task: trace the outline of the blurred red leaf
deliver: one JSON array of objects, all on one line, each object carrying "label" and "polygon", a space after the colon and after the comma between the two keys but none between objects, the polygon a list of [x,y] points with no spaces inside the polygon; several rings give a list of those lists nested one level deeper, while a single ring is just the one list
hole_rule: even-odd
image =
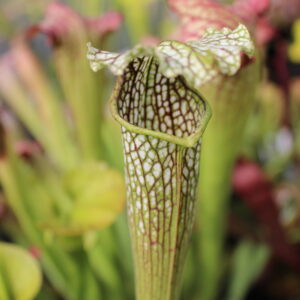
[{"label": "blurred red leaf", "polygon": [[256,24],[256,29],[255,38],[258,44],[260,45],[264,45],[271,41],[276,35],[277,34],[277,30],[276,27],[273,26],[266,17],[262,17],[260,18],[259,18]]},{"label": "blurred red leaf", "polygon": [[40,248],[34,245],[32,246],[28,249],[30,254],[35,258],[38,259],[40,259],[42,255]]},{"label": "blurred red leaf", "polygon": [[240,19],[235,15],[226,7],[213,1],[207,0],[167,0],[170,7],[181,19],[180,30],[177,37],[182,40],[186,40],[194,38],[199,38],[205,31],[208,27],[212,27],[216,29],[220,29],[224,27],[228,27],[232,29],[236,28],[240,22]]},{"label": "blurred red leaf", "polygon": [[15,149],[17,154],[21,157],[26,160],[30,160],[31,159],[36,155],[42,152],[42,148],[40,144],[39,143],[35,141],[25,140],[18,140],[15,145]]},{"label": "blurred red leaf", "polygon": [[298,269],[300,269],[300,255],[297,249],[289,243],[285,232],[279,220],[279,212],[274,199],[274,193],[271,181],[269,179],[261,168],[254,162],[244,159],[240,159],[235,168],[233,175],[233,187],[235,191],[253,213],[261,224],[265,232],[267,241],[271,246],[275,255],[279,257],[286,262]]},{"label": "blurred red leaf", "polygon": [[298,18],[300,17],[300,1],[298,0],[270,0],[270,9],[268,15],[268,17],[272,24],[283,26],[288,25],[292,23]]},{"label": "blurred red leaf", "polygon": [[222,5],[212,0],[168,0],[168,3],[171,9],[176,12],[181,19],[181,23],[179,32],[176,37],[183,40],[194,38],[199,38],[207,28],[212,27],[218,29],[225,27],[234,28],[240,23],[244,23],[250,28],[256,25],[256,23],[259,19],[269,8],[270,0],[240,0],[236,1],[231,5]]},{"label": "blurred red leaf", "polygon": [[94,34],[100,38],[103,38],[107,33],[112,32],[119,28],[122,21],[122,17],[120,13],[114,12],[108,12],[101,17],[93,18],[87,18],[80,15],[68,6],[60,2],[52,2],[46,7],[45,17],[43,21],[37,25],[32,27],[28,31],[30,35],[40,32],[47,35],[53,45],[59,45],[63,39],[68,38],[69,35],[74,36],[79,35],[80,37],[82,33],[89,34]]},{"label": "blurred red leaf", "polygon": [[256,22],[257,19],[262,15],[267,12],[268,9],[270,4],[270,0],[236,0],[230,7],[229,5],[229,9],[235,13],[237,15],[244,21],[251,24],[251,23]]}]

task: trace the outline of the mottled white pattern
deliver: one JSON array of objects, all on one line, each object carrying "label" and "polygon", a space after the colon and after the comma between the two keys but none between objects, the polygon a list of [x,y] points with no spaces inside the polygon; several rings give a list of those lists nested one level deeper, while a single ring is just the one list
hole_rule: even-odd
[{"label": "mottled white pattern", "polygon": [[[175,263],[176,268],[180,261],[184,257],[188,240],[194,223],[195,211],[196,192],[198,177],[200,146],[200,140],[191,149],[183,147],[152,136],[135,133],[126,128],[122,127],[127,182],[128,202],[128,213],[133,242],[133,246],[136,251],[136,263],[139,267],[138,276],[140,280],[146,280],[154,275],[161,279],[171,264]],[[183,138],[190,136],[200,125],[206,109],[203,99],[188,87],[181,78],[169,79],[160,74],[156,61],[152,58],[145,57],[136,59],[124,70],[123,81],[120,85],[119,92],[115,99],[119,116],[130,124],[143,128],[165,133]],[[138,84],[134,86],[131,81],[132,77]],[[173,251],[175,255],[174,262],[170,255]],[[177,227],[177,232],[171,229]],[[155,264],[150,263],[155,259]]]},{"label": "mottled white pattern", "polygon": [[[168,78],[174,78],[181,74],[191,86],[199,86],[210,80],[215,76],[220,73],[228,75],[233,75],[238,71],[241,65],[241,52],[243,52],[252,58],[254,51],[254,46],[247,28],[241,24],[235,29],[231,30],[225,27],[221,30],[210,29],[198,40],[183,43],[176,41],[164,41],[155,47],[138,45],[131,50],[122,54],[112,53],[105,51],[100,51],[88,44],[88,52],[87,57],[90,62],[91,68],[96,71],[107,65],[115,75],[122,75],[127,67],[135,58],[145,56],[154,57],[157,61],[159,65],[161,74]],[[163,91],[162,96],[159,101],[164,101],[164,88],[160,86],[156,86],[155,92],[159,94]]]}]

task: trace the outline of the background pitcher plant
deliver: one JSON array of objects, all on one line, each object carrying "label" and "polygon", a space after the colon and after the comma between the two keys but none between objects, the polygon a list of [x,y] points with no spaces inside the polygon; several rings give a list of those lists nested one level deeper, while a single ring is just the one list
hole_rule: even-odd
[{"label": "background pitcher plant", "polygon": [[[260,52],[256,49],[255,57],[251,60],[244,56],[240,70],[232,77],[221,75],[214,78],[206,84],[198,87],[199,92],[206,98],[212,108],[213,116],[203,138],[201,173],[199,195],[199,254],[201,258],[200,267],[203,271],[200,281],[199,290],[203,300],[214,299],[216,295],[218,282],[223,269],[222,258],[223,247],[227,221],[226,217],[228,209],[231,190],[231,176],[235,161],[240,150],[248,117],[255,104],[256,89],[261,75]],[[225,26],[233,28],[240,22],[245,23],[252,36],[256,37],[256,25],[259,18],[264,12],[268,6],[269,1],[235,1],[230,5],[223,5],[210,0],[187,1],[177,0],[168,0],[170,6],[179,16],[181,22],[176,37],[183,41],[197,38],[201,38],[206,28],[211,27],[219,29]]]}]

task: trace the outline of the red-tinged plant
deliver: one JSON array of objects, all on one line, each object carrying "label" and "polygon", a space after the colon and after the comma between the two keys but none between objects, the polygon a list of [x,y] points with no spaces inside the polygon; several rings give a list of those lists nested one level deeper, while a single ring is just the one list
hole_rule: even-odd
[{"label": "red-tinged plant", "polygon": [[270,0],[270,8],[268,14],[268,18],[272,24],[276,25],[277,26],[288,26],[288,25],[293,23],[300,15],[300,2],[297,0]]},{"label": "red-tinged plant", "polygon": [[270,4],[270,0],[236,0],[231,6],[227,7],[232,11],[238,16],[245,22],[249,24],[255,24],[262,14],[263,15],[269,8]]},{"label": "red-tinged plant", "polygon": [[264,172],[261,167],[254,162],[244,159],[240,159],[235,168],[233,174],[233,186],[234,190],[240,197],[244,201],[246,205],[253,213],[264,229],[265,238],[273,250],[274,254],[297,269],[300,270],[300,257],[298,249],[291,245],[289,241],[286,233],[280,221],[279,214],[279,210],[275,202],[275,192],[271,182]]},{"label": "red-tinged plant", "polygon": [[268,9],[270,0],[237,0],[231,5],[222,5],[212,0],[187,0],[189,1],[181,0],[168,0],[168,3],[171,9],[175,11],[180,18],[180,26],[176,37],[181,40],[188,40],[192,38],[199,38],[205,31],[208,27],[217,28],[227,27],[232,29],[242,22],[246,23],[250,29],[254,29],[253,27],[260,18]]},{"label": "red-tinged plant", "polygon": [[[53,56],[58,78],[63,89],[64,95],[72,110],[72,116],[75,120],[75,131],[83,157],[88,160],[99,159],[103,158],[99,134],[100,133],[99,126],[104,118],[103,86],[105,85],[105,78],[100,74],[95,74],[91,73],[85,58],[86,48],[86,43],[91,40],[98,46],[103,45],[108,34],[118,29],[122,21],[121,15],[116,12],[109,12],[98,18],[89,18],[83,17],[66,5],[60,2],[52,2],[47,7],[44,20],[37,25],[32,27],[28,32],[29,36],[39,33],[45,34],[49,40],[53,50]],[[88,102],[83,100],[88,98]]]},{"label": "red-tinged plant", "polygon": [[30,35],[39,32],[46,34],[49,38],[52,45],[56,47],[63,46],[67,46],[64,44],[67,40],[74,45],[79,46],[76,42],[76,40],[88,35],[89,39],[94,37],[101,43],[108,33],[113,32],[118,29],[122,20],[122,16],[116,12],[108,12],[103,16],[95,18],[88,18],[80,15],[68,6],[60,2],[52,2],[46,7],[45,18],[41,23],[30,28],[28,34]]},{"label": "red-tinged plant", "polygon": [[243,22],[245,22],[252,31],[258,46],[264,46],[276,35],[277,31],[274,26],[266,16],[270,9],[271,0],[237,0],[230,6],[227,8],[230,10],[241,18]]}]

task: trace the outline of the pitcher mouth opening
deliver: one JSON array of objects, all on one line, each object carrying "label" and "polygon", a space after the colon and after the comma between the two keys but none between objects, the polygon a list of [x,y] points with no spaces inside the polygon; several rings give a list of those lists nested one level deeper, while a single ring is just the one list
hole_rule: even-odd
[{"label": "pitcher mouth opening", "polygon": [[114,117],[120,124],[130,131],[159,138],[185,147],[191,147],[195,145],[203,133],[211,114],[210,108],[206,101],[201,97],[199,93],[187,85],[183,77],[167,78],[159,72],[159,66],[154,57],[145,56],[143,57],[135,58],[127,67],[123,75],[118,78],[117,84],[111,99],[111,109]]}]

